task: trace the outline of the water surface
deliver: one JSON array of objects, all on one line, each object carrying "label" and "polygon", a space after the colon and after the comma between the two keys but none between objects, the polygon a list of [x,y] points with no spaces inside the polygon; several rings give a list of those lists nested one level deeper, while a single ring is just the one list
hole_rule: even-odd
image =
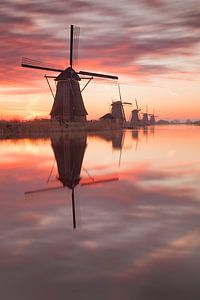
[{"label": "water surface", "polygon": [[168,299],[200,299],[200,188],[199,184],[200,170],[200,127],[190,126],[163,126],[124,132],[115,131],[106,133],[90,134],[57,135],[49,139],[0,140],[0,196],[0,241],[0,299],[8,300],[13,299],[27,300],[44,299],[139,299],[143,300]]}]

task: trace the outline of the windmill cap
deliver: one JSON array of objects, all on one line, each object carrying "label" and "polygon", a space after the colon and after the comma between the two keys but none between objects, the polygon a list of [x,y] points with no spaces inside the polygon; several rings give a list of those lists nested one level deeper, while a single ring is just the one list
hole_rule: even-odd
[{"label": "windmill cap", "polygon": [[65,80],[71,78],[69,79],[80,80],[80,78],[73,68],[69,67],[67,68],[56,77],[56,81]]}]

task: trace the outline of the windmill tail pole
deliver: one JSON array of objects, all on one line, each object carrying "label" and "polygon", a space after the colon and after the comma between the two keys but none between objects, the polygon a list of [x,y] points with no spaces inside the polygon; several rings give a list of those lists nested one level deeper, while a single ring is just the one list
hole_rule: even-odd
[{"label": "windmill tail pole", "polygon": [[93,78],[94,77],[91,77],[82,89],[81,92],[82,94],[83,91],[87,86]]},{"label": "windmill tail pole", "polygon": [[47,76],[45,74],[44,78],[45,77],[50,90],[54,100],[55,100],[55,97],[50,84]]}]

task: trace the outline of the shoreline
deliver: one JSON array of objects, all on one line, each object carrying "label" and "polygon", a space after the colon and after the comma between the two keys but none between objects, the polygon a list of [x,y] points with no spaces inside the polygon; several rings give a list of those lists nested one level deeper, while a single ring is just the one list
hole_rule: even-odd
[{"label": "shoreline", "polygon": [[101,121],[74,122],[69,122],[66,124],[61,124],[57,121],[45,120],[32,120],[34,121],[20,122],[0,121],[0,139],[18,138],[22,138],[37,137],[35,138],[49,137],[52,135],[57,134],[77,132],[94,132],[113,130],[123,130],[122,126],[118,123]]},{"label": "shoreline", "polygon": [[[141,126],[143,125],[133,126],[127,126],[126,123],[123,127],[121,123],[106,121],[101,121],[97,120],[84,122],[69,122],[66,124],[60,124],[59,122],[50,120],[33,120],[29,121],[0,121],[0,139],[6,139],[29,138],[47,138],[53,136],[51,135],[60,134],[85,133],[83,132],[94,134],[97,132],[119,131],[127,129],[133,130],[143,128],[148,128],[154,125]],[[191,125],[198,126],[200,125],[197,121],[197,123],[189,124],[157,124],[154,126],[172,125]]]}]

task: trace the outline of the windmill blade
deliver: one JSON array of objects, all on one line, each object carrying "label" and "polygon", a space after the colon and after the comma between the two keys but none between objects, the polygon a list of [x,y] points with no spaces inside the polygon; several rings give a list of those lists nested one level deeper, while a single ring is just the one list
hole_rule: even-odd
[{"label": "windmill blade", "polygon": [[[92,84],[97,85],[103,85],[108,86],[113,85],[111,86],[116,86],[116,83],[117,81],[113,79],[110,79],[98,77],[93,77]],[[82,79],[81,80],[86,78],[81,75],[78,76]]]},{"label": "windmill blade", "polygon": [[120,86],[118,83],[118,88],[120,100],[122,103],[122,99]]},{"label": "windmill blade", "polygon": [[70,28],[70,66],[71,68],[77,63],[78,59],[78,49],[79,41],[80,27],[73,25],[71,25]]},{"label": "windmill blade", "polygon": [[79,71],[78,74],[83,75],[94,77],[98,77],[102,78],[111,79],[118,80],[118,76],[104,74],[96,73],[85,71]]},{"label": "windmill blade", "polygon": [[137,99],[135,97],[135,101],[137,110],[139,110]]},{"label": "windmill blade", "polygon": [[132,105],[132,103],[130,102],[122,102],[122,104],[128,105]]},{"label": "windmill blade", "polygon": [[108,182],[116,181],[120,179],[117,177],[112,177],[114,178],[102,179],[96,179],[98,180],[93,179],[92,181],[86,182],[81,183],[81,186],[89,185],[101,183]]},{"label": "windmill blade", "polygon": [[53,190],[58,190],[63,188],[65,187],[60,186],[62,187],[55,187],[47,188],[39,189],[35,190],[27,191],[23,194],[26,194],[24,195],[37,193],[44,192],[45,192]]},{"label": "windmill blade", "polygon": [[72,68],[73,62],[73,44],[74,40],[73,42],[74,27],[72,24],[70,27],[70,65]]},{"label": "windmill blade", "polygon": [[40,61],[33,60],[25,57],[22,57],[22,61],[21,66],[24,67],[38,69],[50,71],[57,72],[62,72],[65,71],[61,69],[56,67],[47,67],[46,64]]}]

